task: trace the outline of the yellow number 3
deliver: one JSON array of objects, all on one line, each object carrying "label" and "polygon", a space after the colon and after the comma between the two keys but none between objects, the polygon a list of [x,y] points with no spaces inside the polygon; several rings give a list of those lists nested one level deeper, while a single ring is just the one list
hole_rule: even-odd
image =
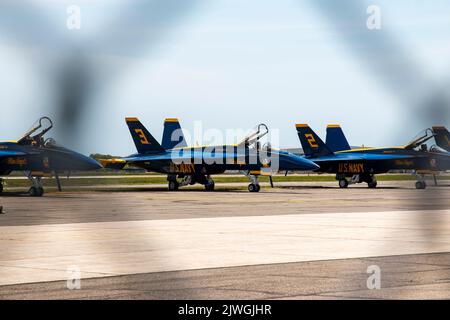
[{"label": "yellow number 3", "polygon": [[141,141],[140,141],[142,144],[146,145],[150,144],[145,134],[142,129],[135,129],[135,131],[141,139]]},{"label": "yellow number 3", "polygon": [[318,146],[314,137],[312,134],[305,134],[305,136],[309,144],[312,148],[318,148]]}]

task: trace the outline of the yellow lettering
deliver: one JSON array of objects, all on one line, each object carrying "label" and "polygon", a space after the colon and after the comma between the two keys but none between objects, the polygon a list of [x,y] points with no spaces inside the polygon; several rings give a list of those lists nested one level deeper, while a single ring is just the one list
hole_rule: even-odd
[{"label": "yellow lettering", "polygon": [[145,134],[142,129],[135,129],[135,131],[138,135],[140,139],[141,138],[140,142],[145,145],[151,144],[150,143],[147,138]]},{"label": "yellow lettering", "polygon": [[312,134],[305,134],[305,136],[310,146],[310,147],[314,148],[318,148],[318,146],[314,137]]}]

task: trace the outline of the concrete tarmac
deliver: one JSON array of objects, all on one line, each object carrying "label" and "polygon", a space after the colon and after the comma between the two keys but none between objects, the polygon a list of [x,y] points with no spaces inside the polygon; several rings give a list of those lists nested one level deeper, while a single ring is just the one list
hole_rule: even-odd
[{"label": "concrete tarmac", "polygon": [[[172,192],[149,188],[51,193],[42,198],[32,198],[13,193],[0,198],[6,214],[0,215],[0,299],[11,299],[109,298],[116,299],[183,299],[210,298],[219,299],[404,298],[450,298],[450,187],[442,187],[416,190],[410,182],[385,182],[375,190],[357,186],[344,190],[322,183],[304,183],[263,189],[259,194],[240,190],[223,190],[212,192],[191,190]],[[381,290],[367,289],[368,268],[372,264],[381,268]],[[66,283],[73,275],[73,270],[79,270],[81,277],[81,290],[69,290]]]}]

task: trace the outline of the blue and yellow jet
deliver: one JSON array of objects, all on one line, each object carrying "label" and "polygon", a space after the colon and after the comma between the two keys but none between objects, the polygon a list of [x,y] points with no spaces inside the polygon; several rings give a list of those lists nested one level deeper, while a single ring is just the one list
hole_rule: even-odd
[{"label": "blue and yellow jet", "polygon": [[[425,142],[433,137],[433,135],[424,135],[416,139],[405,146],[398,147],[378,148],[361,148],[351,149],[349,144],[339,125],[329,125],[327,128],[327,143],[324,143],[310,127],[306,124],[297,124],[296,129],[304,151],[306,158],[316,163],[321,167],[315,172],[326,173],[333,173],[335,174],[341,188],[347,188],[350,183],[359,183],[366,182],[369,188],[374,188],[378,185],[374,174],[386,173],[391,170],[410,170],[415,171],[422,178],[416,182],[416,188],[421,189],[426,188],[426,184],[423,178],[423,173],[430,173],[448,170],[450,163],[450,156],[441,152],[434,152],[426,149]],[[352,177],[349,182],[346,177]]]},{"label": "blue and yellow jet", "polygon": [[214,182],[210,175],[223,173],[228,170],[243,172],[251,180],[247,190],[251,192],[257,192],[261,189],[257,178],[267,170],[313,170],[319,168],[316,164],[309,160],[285,151],[273,150],[269,147],[260,148],[260,138],[269,132],[264,124],[259,125],[257,131],[236,145],[203,146],[187,147],[178,119],[166,119],[163,132],[162,144],[159,144],[137,118],[126,118],[126,122],[138,152],[125,158],[101,161],[106,168],[122,168],[127,164],[150,171],[167,174],[169,190],[176,190],[182,186],[198,183],[203,184],[208,192],[214,190]]},{"label": "blue and yellow jet", "polygon": [[[14,171],[23,171],[32,182],[32,185],[28,192],[32,196],[41,196],[45,193],[42,183],[42,177],[54,175],[56,179],[59,191],[61,186],[58,174],[62,172],[83,171],[95,170],[102,168],[100,164],[91,158],[57,145],[53,139],[44,139],[44,135],[53,128],[53,122],[47,117],[42,117],[20,140],[11,142],[4,142],[0,143],[0,176],[5,176]],[[3,193],[3,180],[0,178],[0,193]]]}]

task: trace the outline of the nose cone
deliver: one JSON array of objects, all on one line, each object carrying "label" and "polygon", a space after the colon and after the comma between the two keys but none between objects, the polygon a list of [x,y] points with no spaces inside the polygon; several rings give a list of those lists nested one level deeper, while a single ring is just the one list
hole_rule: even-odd
[{"label": "nose cone", "polygon": [[98,162],[94,159],[90,157],[88,157],[78,153],[72,153],[72,158],[73,156],[75,161],[72,162],[72,170],[81,171],[90,171],[97,170],[103,168],[103,166]]},{"label": "nose cone", "polygon": [[318,165],[311,161],[301,156],[296,155],[291,153],[280,153],[280,170],[291,170],[306,171],[310,171],[315,170],[320,168]]},{"label": "nose cone", "polygon": [[299,169],[301,170],[310,171],[310,170],[312,171],[320,168],[321,167],[312,161],[300,156],[294,155],[295,159],[299,166],[303,166],[303,169]]},{"label": "nose cone", "polygon": [[87,158],[86,161],[87,170],[95,170],[102,169],[103,167],[101,164],[94,159],[89,157],[85,157]]}]

